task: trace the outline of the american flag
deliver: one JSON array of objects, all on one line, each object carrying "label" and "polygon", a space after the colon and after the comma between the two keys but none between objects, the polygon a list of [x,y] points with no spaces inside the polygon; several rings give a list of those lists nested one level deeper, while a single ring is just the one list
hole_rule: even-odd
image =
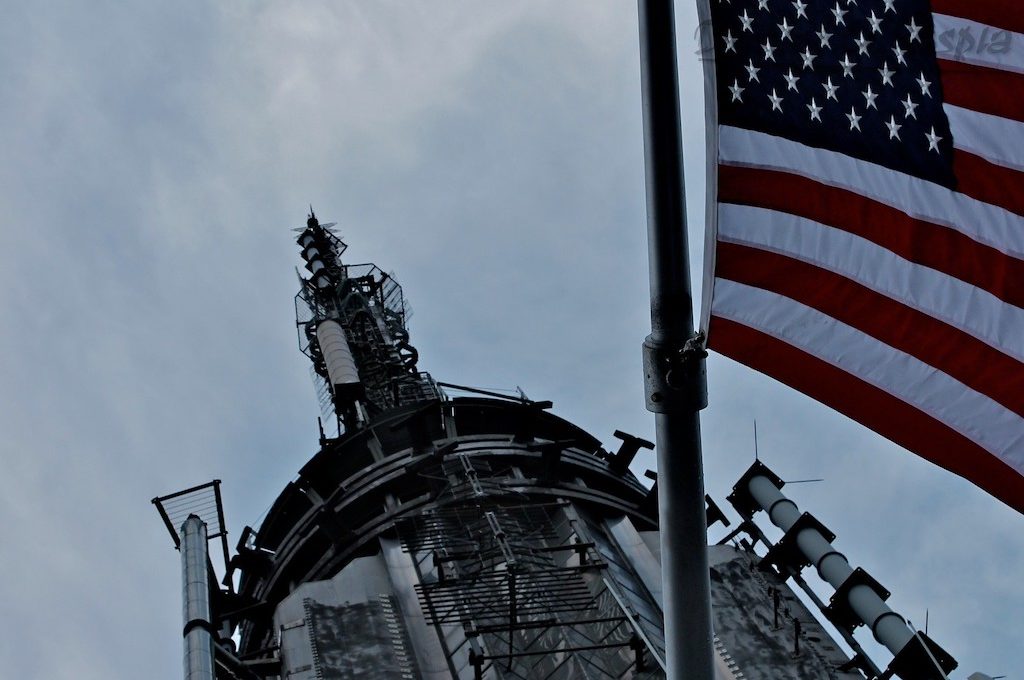
[{"label": "american flag", "polygon": [[704,321],[709,347],[816,398],[931,461],[973,482],[1024,513],[1024,7],[1016,0],[702,0],[709,92],[712,201],[708,217],[715,243],[706,270]]}]

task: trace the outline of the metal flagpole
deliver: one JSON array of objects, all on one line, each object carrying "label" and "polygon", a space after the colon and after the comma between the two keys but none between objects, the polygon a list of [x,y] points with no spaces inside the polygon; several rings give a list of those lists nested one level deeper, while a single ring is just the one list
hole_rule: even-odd
[{"label": "metal flagpole", "polygon": [[707,401],[702,339],[694,336],[685,211],[673,0],[638,0],[646,173],[652,332],[643,345],[647,408],[655,413],[658,469],[659,509],[668,680],[713,680],[713,652],[704,491],[699,416]]}]

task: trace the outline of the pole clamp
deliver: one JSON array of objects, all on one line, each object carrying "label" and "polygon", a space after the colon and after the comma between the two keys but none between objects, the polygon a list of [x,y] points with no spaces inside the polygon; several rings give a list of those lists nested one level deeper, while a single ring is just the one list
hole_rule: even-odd
[{"label": "pole clamp", "polygon": [[197,628],[203,629],[212,635],[216,635],[216,630],[211,622],[208,620],[200,618],[195,618],[188,621],[183,628],[183,637],[187,637],[191,631]]},{"label": "pole clamp", "polygon": [[705,359],[708,355],[705,345],[705,335],[703,331],[682,342],[658,341],[648,335],[643,344],[646,408],[653,413],[674,413],[684,411],[700,411],[708,405]]}]

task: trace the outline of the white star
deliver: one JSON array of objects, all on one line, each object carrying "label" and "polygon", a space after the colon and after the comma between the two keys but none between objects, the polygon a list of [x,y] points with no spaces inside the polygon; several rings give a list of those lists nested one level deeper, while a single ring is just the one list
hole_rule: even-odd
[{"label": "white star", "polygon": [[758,0],[758,9],[760,10],[764,10],[768,9],[769,0]]},{"label": "white star", "polygon": [[752,26],[753,18],[748,16],[747,12],[748,11],[744,10],[743,14],[740,18],[742,25],[742,31],[747,31],[752,32]]},{"label": "white star", "polygon": [[887,62],[884,62],[883,67],[879,71],[882,77],[883,85],[893,86],[892,77],[896,72],[888,69]]},{"label": "white star", "polygon": [[843,17],[847,12],[846,10],[842,10],[837,1],[835,8],[831,11],[834,15],[837,26],[841,25],[845,25],[845,21]]},{"label": "white star", "polygon": [[787,89],[789,90],[798,91],[797,83],[799,79],[799,77],[793,74],[791,67],[786,75],[783,76],[787,83]]},{"label": "white star", "polygon": [[822,86],[826,89],[826,99],[832,99],[838,101],[836,93],[840,86],[833,84],[831,80],[831,76],[829,76],[826,83]]},{"label": "white star", "polygon": [[760,68],[754,66],[751,58],[748,64],[745,68],[748,73],[748,81],[753,82],[755,81],[760,82],[757,74],[760,70]]},{"label": "white star", "polygon": [[807,18],[806,11],[807,4],[799,0],[794,0],[793,3],[797,13],[797,18],[801,17]]},{"label": "white star", "polygon": [[844,56],[844,60],[839,62],[840,65],[843,69],[843,76],[845,77],[854,78],[853,73],[853,67],[857,64],[851,61],[848,54]]},{"label": "white star", "polygon": [[908,51],[901,48],[899,42],[897,41],[893,49],[893,51],[899,64],[906,65],[905,53]]},{"label": "white star", "polygon": [[859,38],[854,41],[858,47],[858,54],[861,55],[869,56],[868,47],[870,45],[871,41],[864,38],[862,31]]},{"label": "white star", "polygon": [[773,89],[771,94],[768,97],[772,104],[772,109],[782,112],[781,101],[782,103],[782,97],[777,96],[775,88]]},{"label": "white star", "polygon": [[805,52],[800,55],[803,61],[803,68],[811,68],[813,71],[813,62],[817,55],[812,54],[809,49],[809,47],[805,48]]},{"label": "white star", "polygon": [[926,133],[926,137],[929,143],[929,151],[933,150],[940,154],[939,143],[943,138],[937,135],[934,126],[931,129],[930,133]]},{"label": "white star", "polygon": [[903,125],[896,123],[894,115],[893,117],[892,115],[890,121],[885,124],[889,131],[890,136],[889,139],[894,139],[900,140],[899,131]]},{"label": "white star", "polygon": [[916,115],[915,111],[919,104],[913,102],[909,93],[908,92],[906,101],[902,102],[905,109],[905,113],[907,118],[914,118],[916,121]]},{"label": "white star", "polygon": [[910,42],[921,42],[919,35],[923,27],[916,25],[914,18],[912,18],[910,24],[906,25],[906,27],[910,34]]},{"label": "white star", "polygon": [[882,33],[881,26],[882,22],[882,18],[876,17],[875,13],[872,9],[871,17],[867,19],[871,25],[871,29],[873,33]]},{"label": "white star", "polygon": [[784,18],[783,22],[778,25],[781,32],[781,41],[789,40],[792,41],[790,34],[794,27],[789,25],[787,20],[788,19]]},{"label": "white star", "polygon": [[878,96],[876,93],[873,93],[870,84],[869,84],[866,91],[862,93],[865,97],[866,101],[866,109],[875,108],[877,111],[877,105],[874,103]]},{"label": "white star", "polygon": [[897,13],[895,7],[895,0],[883,0],[885,7],[883,13],[891,10],[894,14]]},{"label": "white star", "polygon": [[861,130],[859,123],[863,116],[856,114],[855,107],[852,107],[850,114],[845,114],[848,119],[850,123],[850,130]]},{"label": "white star", "polygon": [[734,84],[728,88],[732,94],[732,102],[738,101],[742,103],[741,93],[743,92],[744,88],[738,85],[738,80],[734,80]]},{"label": "white star", "polygon": [[776,48],[771,45],[770,39],[766,39],[766,43],[761,47],[764,51],[766,61],[775,61],[774,52]]},{"label": "white star", "polygon": [[810,111],[810,117],[812,121],[814,120],[821,121],[820,113],[823,107],[817,106],[814,98],[812,98],[811,103],[807,107]]},{"label": "white star", "polygon": [[738,40],[731,35],[731,28],[724,37],[723,35],[723,39],[725,42],[725,52],[727,53],[731,51],[735,53],[736,51],[735,45]]},{"label": "white star", "polygon": [[819,38],[822,48],[829,48],[829,41],[833,34],[826,32],[824,25],[822,25],[821,29],[816,34]]},{"label": "white star", "polygon": [[923,96],[927,96],[930,97],[930,88],[931,82],[925,79],[923,72],[922,72],[917,82],[921,88]]}]

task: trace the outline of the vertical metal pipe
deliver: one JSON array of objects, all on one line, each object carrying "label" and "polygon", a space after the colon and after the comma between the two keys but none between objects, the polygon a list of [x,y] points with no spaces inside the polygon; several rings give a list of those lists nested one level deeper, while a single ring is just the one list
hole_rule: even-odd
[{"label": "vertical metal pipe", "polygon": [[[692,303],[689,275],[673,1],[669,0],[638,0],[646,173],[652,332],[645,344],[653,360],[645,361],[655,372],[664,370],[663,358],[680,351],[693,334]],[[688,382],[684,391],[701,393],[666,399],[652,392],[648,373],[648,408],[655,412],[659,485],[659,506],[667,665],[668,680],[713,680],[713,649],[699,411],[703,406],[703,366],[700,362],[699,379]],[[660,375],[652,379],[668,383],[668,376]]]},{"label": "vertical metal pipe", "polygon": [[190,515],[181,528],[181,554],[183,593],[184,680],[214,680],[214,650],[211,629],[207,556],[207,527],[197,515]]},{"label": "vertical metal pipe", "polygon": [[666,648],[666,671],[668,680],[713,680],[713,641],[709,575],[703,498],[704,490],[700,448],[699,419],[697,412],[686,414],[655,414],[658,449],[660,535]]}]

